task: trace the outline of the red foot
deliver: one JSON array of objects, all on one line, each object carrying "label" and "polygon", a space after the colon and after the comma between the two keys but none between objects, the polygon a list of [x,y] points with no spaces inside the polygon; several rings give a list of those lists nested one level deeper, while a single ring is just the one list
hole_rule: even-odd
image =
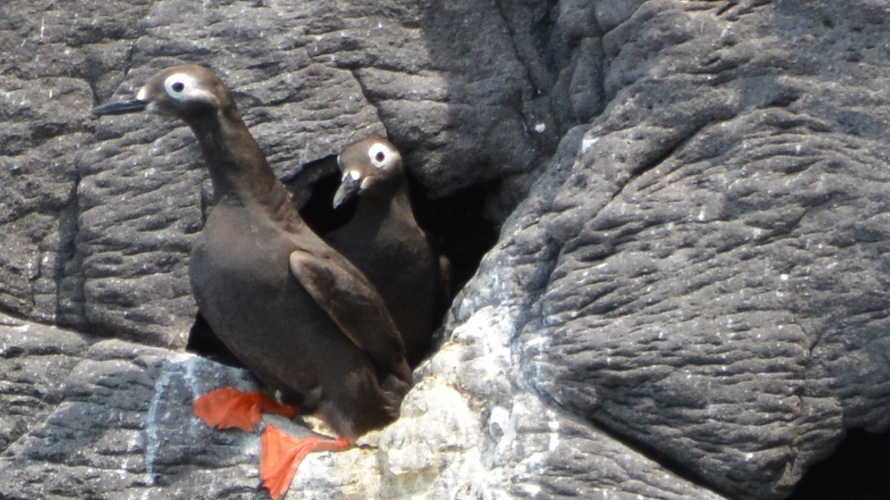
[{"label": "red foot", "polygon": [[277,500],[287,491],[298,468],[303,459],[310,453],[328,451],[334,452],[346,450],[355,445],[343,437],[334,440],[315,437],[309,437],[298,440],[286,434],[273,426],[267,425],[261,439],[260,475],[263,487],[268,489],[271,497]]},{"label": "red foot", "polygon": [[234,388],[220,388],[205,395],[193,402],[193,410],[195,414],[211,427],[222,429],[237,427],[245,431],[252,431],[260,420],[260,412],[279,414],[292,419],[297,413],[294,407],[280,404],[260,393],[246,393]]}]

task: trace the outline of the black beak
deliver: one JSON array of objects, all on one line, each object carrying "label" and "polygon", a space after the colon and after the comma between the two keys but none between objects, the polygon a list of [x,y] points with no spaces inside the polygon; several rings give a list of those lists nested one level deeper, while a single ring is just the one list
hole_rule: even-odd
[{"label": "black beak", "polygon": [[356,195],[360,191],[363,177],[359,176],[356,178],[355,176],[347,174],[342,178],[340,186],[336,192],[333,201],[333,208],[336,209]]},{"label": "black beak", "polygon": [[96,115],[116,115],[136,112],[145,110],[148,102],[143,100],[133,99],[128,101],[112,102],[97,106],[91,109],[91,114]]}]

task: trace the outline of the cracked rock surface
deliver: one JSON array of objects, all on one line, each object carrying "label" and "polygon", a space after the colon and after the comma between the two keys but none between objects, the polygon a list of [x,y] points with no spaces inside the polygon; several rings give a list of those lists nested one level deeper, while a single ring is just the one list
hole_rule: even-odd
[{"label": "cracked rock surface", "polygon": [[287,498],[523,498],[784,499],[811,465],[829,455],[849,428],[884,433],[890,426],[890,287],[889,106],[890,7],[881,2],[822,0],[801,7],[786,1],[522,0],[229,2],[8,1],[0,10],[0,312],[0,498],[265,498],[257,488],[257,435],[239,432],[212,432],[190,415],[193,397],[220,386],[255,387],[249,373],[183,352],[196,314],[187,278],[189,248],[204,219],[210,188],[198,147],[186,126],[147,114],[90,119],[92,105],[129,95],[157,69],[182,62],[211,66],[232,89],[246,121],[298,205],[307,203],[315,181],[333,173],[332,156],[353,139],[384,132],[403,151],[410,175],[431,199],[456,199],[469,188],[485,192],[485,209],[469,216],[498,225],[499,237],[447,313],[440,347],[417,371],[418,385],[405,397],[401,419],[347,453],[313,455],[302,465]]}]

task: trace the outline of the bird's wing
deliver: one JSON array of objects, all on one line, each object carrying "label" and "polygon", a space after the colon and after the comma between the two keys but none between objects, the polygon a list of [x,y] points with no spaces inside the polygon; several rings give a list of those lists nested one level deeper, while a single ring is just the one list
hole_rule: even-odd
[{"label": "bird's wing", "polygon": [[291,272],[314,299],[327,313],[353,343],[369,355],[378,366],[395,374],[400,378],[411,383],[412,376],[405,359],[405,347],[400,333],[395,325],[383,300],[377,291],[358,269],[347,263],[338,262],[303,250],[295,250],[290,255],[289,261]]}]

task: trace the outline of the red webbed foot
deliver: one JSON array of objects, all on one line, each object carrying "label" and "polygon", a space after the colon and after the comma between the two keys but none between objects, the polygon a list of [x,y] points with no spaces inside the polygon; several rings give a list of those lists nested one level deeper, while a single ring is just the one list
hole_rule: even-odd
[{"label": "red webbed foot", "polygon": [[260,476],[263,485],[269,492],[272,498],[277,500],[286,492],[290,485],[302,460],[310,453],[328,451],[334,452],[346,450],[352,448],[354,444],[342,436],[336,440],[311,436],[298,440],[286,434],[273,426],[267,425],[261,439]]},{"label": "red webbed foot", "polygon": [[292,419],[297,413],[296,409],[289,405],[283,405],[260,393],[247,393],[234,388],[220,388],[205,395],[194,401],[193,406],[194,414],[203,420],[208,426],[219,429],[226,429],[236,427],[246,431],[252,431],[260,420],[260,412],[278,414]]}]

